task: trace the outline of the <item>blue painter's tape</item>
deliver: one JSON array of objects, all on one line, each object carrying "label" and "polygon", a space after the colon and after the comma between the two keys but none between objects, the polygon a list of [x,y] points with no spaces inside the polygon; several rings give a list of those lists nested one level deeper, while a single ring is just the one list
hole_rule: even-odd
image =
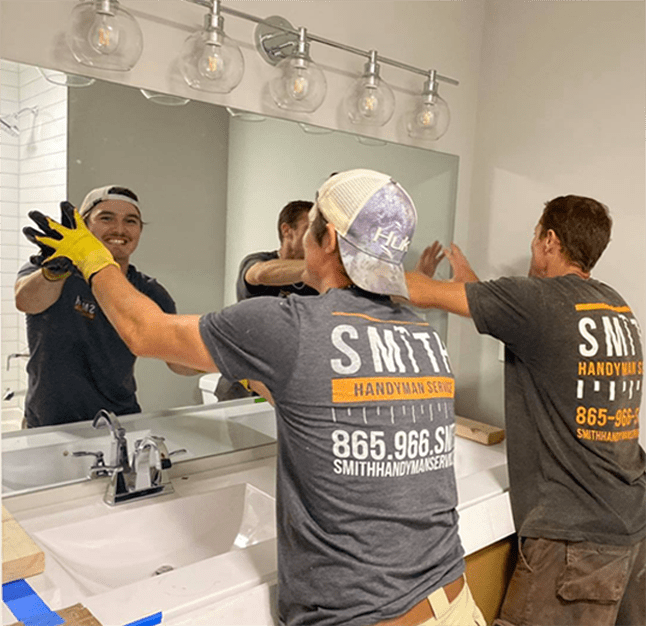
[{"label": "blue painter's tape", "polygon": [[123,626],[155,626],[162,623],[162,612],[158,612],[158,613],[148,616],[127,624]]},{"label": "blue painter's tape", "polygon": [[52,611],[34,591],[26,581],[22,579],[3,584],[2,588],[3,596],[3,601],[8,607],[17,619],[25,624],[25,626],[56,626],[64,624],[64,621],[59,615]]}]

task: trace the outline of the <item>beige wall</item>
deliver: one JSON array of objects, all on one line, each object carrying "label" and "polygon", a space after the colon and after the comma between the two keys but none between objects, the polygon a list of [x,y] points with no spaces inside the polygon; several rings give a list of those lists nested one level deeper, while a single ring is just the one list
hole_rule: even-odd
[{"label": "beige wall", "polygon": [[[613,239],[592,275],[613,285],[625,296],[637,314],[643,329],[646,325],[645,192],[644,123],[645,89],[644,2],[520,2],[516,0],[487,0],[482,56],[474,168],[468,220],[469,234],[457,242],[465,248],[481,280],[507,274],[526,274],[529,264],[529,243],[544,202],[559,195],[576,194],[594,197],[608,205],[614,220]],[[460,324],[461,389],[457,408],[469,416],[503,424],[502,372],[497,341],[489,338],[476,339],[470,322]]]}]

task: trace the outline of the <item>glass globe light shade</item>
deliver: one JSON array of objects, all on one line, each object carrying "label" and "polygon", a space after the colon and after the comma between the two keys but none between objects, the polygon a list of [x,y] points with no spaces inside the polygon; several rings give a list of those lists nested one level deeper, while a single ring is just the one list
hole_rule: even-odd
[{"label": "glass globe light shade", "polygon": [[394,112],[395,102],[393,91],[385,82],[378,78],[375,80],[371,77],[363,77],[353,85],[345,100],[345,110],[352,123],[376,126],[383,126],[390,120]]},{"label": "glass globe light shade", "polygon": [[180,61],[180,69],[183,76],[188,85],[195,89],[204,91],[222,93],[229,93],[241,82],[244,72],[244,58],[238,45],[225,35],[222,31],[200,30],[188,37],[183,46]]},{"label": "glass globe light shade", "polygon": [[269,83],[269,90],[274,101],[278,107],[292,111],[307,112],[313,112],[321,105],[326,95],[327,87],[325,76],[318,66],[307,57],[297,55],[285,58],[276,65],[277,75]]},{"label": "glass globe light shade", "polygon": [[406,121],[406,126],[409,136],[415,138],[431,140],[436,140],[443,136],[448,129],[450,121],[450,114],[448,106],[445,100],[436,94],[424,94],[413,111],[408,114]]},{"label": "glass globe light shade", "polygon": [[72,13],[66,35],[66,42],[76,60],[83,65],[103,69],[125,71],[132,69],[139,59],[143,49],[143,34],[134,17],[119,5],[118,0],[88,0],[77,4]]}]

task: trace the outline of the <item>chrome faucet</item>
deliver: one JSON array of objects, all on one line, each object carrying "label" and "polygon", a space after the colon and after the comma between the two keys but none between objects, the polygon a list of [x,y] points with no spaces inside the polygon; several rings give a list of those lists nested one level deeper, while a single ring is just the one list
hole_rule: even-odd
[{"label": "chrome faucet", "polygon": [[82,451],[74,452],[73,456],[85,456],[92,455],[96,457],[96,461],[90,468],[88,478],[109,476],[111,479],[104,496],[104,500],[109,506],[132,500],[159,495],[173,493],[174,489],[166,472],[172,465],[170,457],[175,454],[186,452],[185,448],[168,453],[163,437],[150,435],[136,441],[131,464],[128,457],[128,445],[124,429],[114,414],[102,409],[95,417],[92,424],[94,428],[109,427],[112,437],[110,460],[109,466],[104,463],[102,452],[90,452]]}]

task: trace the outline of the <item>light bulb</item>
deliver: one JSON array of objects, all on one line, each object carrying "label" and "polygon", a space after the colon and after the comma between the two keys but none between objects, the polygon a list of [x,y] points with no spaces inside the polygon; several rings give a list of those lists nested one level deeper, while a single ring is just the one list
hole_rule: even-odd
[{"label": "light bulb", "polygon": [[220,47],[213,44],[208,44],[204,46],[204,51],[197,62],[198,71],[200,75],[209,80],[216,80],[221,79],[225,71],[225,62],[220,53]]},{"label": "light bulb", "polygon": [[292,98],[296,100],[301,100],[307,97],[309,90],[309,82],[305,73],[301,70],[297,70],[290,81],[291,87],[290,89]]},{"label": "light bulb", "polygon": [[423,92],[414,109],[406,117],[406,124],[408,135],[414,138],[432,140],[437,140],[447,132],[450,121],[450,113],[447,103],[438,95],[436,83],[431,82],[426,84]]},{"label": "light bulb", "polygon": [[88,33],[88,41],[90,45],[97,53],[109,55],[115,52],[119,45],[120,34],[115,16],[106,13],[98,12]]},{"label": "light bulb", "polygon": [[364,117],[369,118],[375,117],[379,112],[380,101],[377,93],[377,89],[371,86],[366,86],[358,101],[358,109]]},{"label": "light bulb", "polygon": [[298,56],[284,58],[277,66],[277,75],[269,82],[269,89],[275,103],[281,108],[294,111],[311,112],[318,108],[324,100],[327,87],[325,76],[318,66],[309,59]]}]

